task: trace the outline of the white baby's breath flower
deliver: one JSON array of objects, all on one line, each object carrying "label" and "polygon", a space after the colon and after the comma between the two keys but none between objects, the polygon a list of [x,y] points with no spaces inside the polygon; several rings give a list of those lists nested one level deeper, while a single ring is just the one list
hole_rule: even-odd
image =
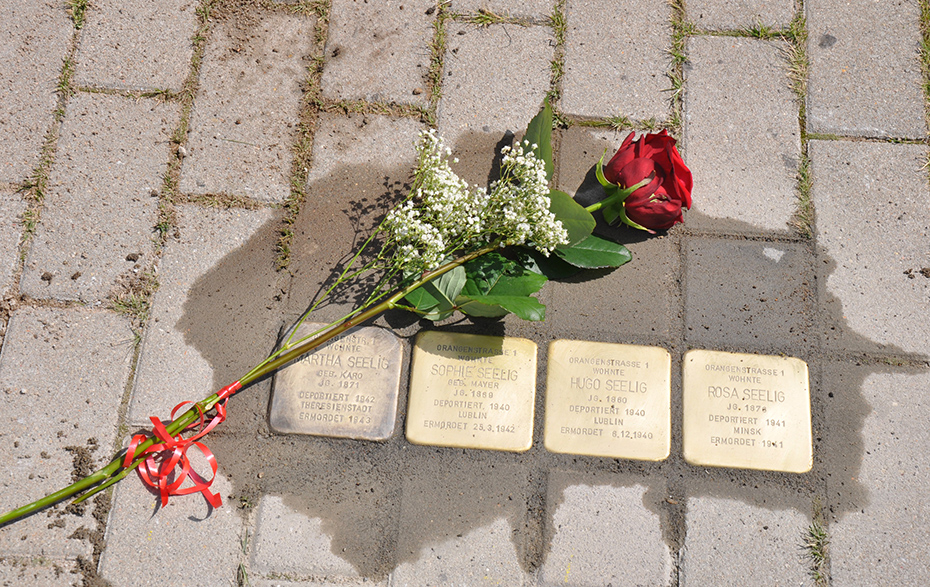
[{"label": "white baby's breath flower", "polygon": [[418,161],[411,198],[388,214],[384,227],[395,246],[394,261],[399,269],[409,272],[423,272],[437,267],[450,255],[456,252],[474,250],[499,238],[503,245],[530,245],[547,255],[553,248],[567,241],[567,232],[549,210],[550,201],[544,162],[538,159],[527,141],[515,148],[502,148],[501,180],[491,184],[489,191],[470,186],[453,172],[448,162],[451,152],[437,136],[433,129],[422,133],[417,147]]}]

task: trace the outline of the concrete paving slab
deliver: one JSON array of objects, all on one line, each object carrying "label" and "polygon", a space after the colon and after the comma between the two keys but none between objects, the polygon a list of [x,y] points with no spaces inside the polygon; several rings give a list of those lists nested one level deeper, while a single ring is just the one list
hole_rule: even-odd
[{"label": "concrete paving slab", "polygon": [[[464,479],[450,463],[429,463],[430,473],[422,468],[417,475],[404,478],[397,548],[398,564],[392,575],[392,584],[408,587],[462,583],[470,585],[521,585],[529,582],[529,577],[520,564],[522,545],[514,543],[515,529],[522,526],[526,511],[526,501],[514,490],[522,489],[527,483],[525,469],[504,465],[475,467],[473,475]],[[427,493],[433,496],[427,503],[421,497]]]},{"label": "concrete paving slab", "polygon": [[519,566],[517,553],[511,541],[512,529],[506,519],[500,518],[458,537],[450,537],[423,550],[415,561],[400,563],[393,573],[393,583],[407,587],[451,584],[458,582],[470,585],[522,585],[529,582],[529,577]]},{"label": "concrete paving slab", "polygon": [[1,5],[4,17],[0,23],[0,84],[3,98],[0,102],[0,181],[19,183],[25,181],[38,165],[41,148],[54,120],[54,112],[58,99],[56,88],[64,61],[70,50],[74,29],[63,8],[50,3],[4,0]]},{"label": "concrete paving slab", "polygon": [[596,475],[554,471],[549,474],[547,501],[548,522],[546,532],[550,547],[539,573],[539,585],[548,587],[567,584],[576,586],[627,585],[670,585],[674,563],[668,547],[663,541],[659,515],[645,505],[648,500],[646,487],[629,476],[604,474]]},{"label": "concrete paving slab", "polygon": [[[639,344],[655,344],[666,340],[677,319],[678,298],[676,281],[680,266],[677,241],[663,236],[626,244],[634,258],[629,263],[611,271],[601,271],[597,278],[584,274],[551,284],[551,303],[547,308],[546,320],[554,331],[578,337],[583,333],[598,339],[605,337],[611,340],[621,340]],[[629,233],[630,240],[637,237],[632,230],[621,229]]]},{"label": "concrete paving slab", "polygon": [[49,188],[35,237],[32,241],[25,265],[21,288],[24,293],[39,299],[81,300],[87,302],[103,300],[120,282],[134,278],[142,268],[151,263],[158,190],[167,167],[169,151],[168,139],[178,122],[178,106],[155,100],[135,100],[113,95],[80,93],[71,98],[61,131],[56,158],[50,173]]},{"label": "concrete paving slab", "polygon": [[359,100],[427,106],[429,98],[426,78],[430,65],[430,46],[433,36],[433,22],[435,18],[435,2],[431,0],[398,0],[387,2],[361,2],[357,0],[334,0],[331,7],[325,54],[326,61],[320,83],[324,97],[336,100]]},{"label": "concrete paving slab", "polygon": [[250,585],[257,587],[334,587],[336,584],[339,587],[388,587],[388,581],[375,582],[365,578],[354,580],[349,579],[345,580],[341,580],[335,584],[331,582],[323,581],[297,581],[276,579],[250,578]]},{"label": "concrete paving slab", "polygon": [[812,261],[805,247],[797,244],[760,242],[691,237],[686,243],[685,256],[685,337],[687,341],[719,350],[730,350],[734,347],[774,354],[784,353],[797,355],[817,344],[814,335],[814,283]]},{"label": "concrete paving slab", "polygon": [[924,165],[928,154],[926,146],[828,141],[810,141],[813,181],[812,198],[817,213],[816,228],[822,261],[818,266],[827,287],[822,288],[820,304],[827,310],[824,342],[830,349],[873,350],[874,344],[894,345],[905,351],[930,354],[930,336],[926,327],[926,318],[930,313],[930,279],[919,272],[930,265],[930,256],[926,244],[930,238],[930,215],[925,204],[930,197]]},{"label": "concrete paving slab", "polygon": [[[732,37],[698,37],[690,38],[688,45],[689,61],[686,74],[684,158],[694,177],[693,210],[701,215],[688,221],[694,228],[713,230],[785,232],[796,206],[796,175],[800,152],[800,132],[796,99],[789,87],[783,55],[785,43]],[[720,219],[733,219],[752,226],[721,224]]]},{"label": "concrete paving slab", "polygon": [[499,25],[485,27],[456,23],[448,23],[442,95],[438,110],[439,132],[461,161],[460,165],[452,167],[469,183],[487,184],[494,148],[507,130],[520,134],[540,109],[549,87],[550,63],[554,55],[554,39],[550,28],[537,26]]},{"label": "concrete paving slab", "polygon": [[384,581],[393,567],[396,530],[398,485],[395,465],[384,466],[367,458],[371,443],[350,442],[351,458],[330,459],[332,446],[324,439],[282,435],[269,436],[268,444],[248,450],[263,451],[263,458],[250,464],[248,457],[241,459],[241,447],[252,444],[249,438],[235,437],[217,438],[214,443],[231,479],[235,478],[239,490],[249,495],[246,503],[259,505],[253,516],[255,532],[251,541],[250,570],[257,577],[332,584]]},{"label": "concrete paving slab", "polygon": [[828,0],[809,0],[805,5],[809,38],[808,47],[810,59],[807,118],[809,132],[859,136],[924,138],[927,133],[924,98],[921,90],[922,76],[917,52],[921,42],[919,19],[920,9],[917,3],[908,1],[876,2],[872,0],[855,0],[839,3]]},{"label": "concrete paving slab", "polygon": [[19,264],[19,243],[24,229],[22,215],[26,208],[26,204],[20,194],[9,188],[0,187],[0,292],[6,292],[12,284],[13,275]]},{"label": "concrete paving slab", "polygon": [[[272,348],[276,329],[271,323],[260,326],[243,324],[241,320],[242,305],[250,309],[265,308],[276,292],[272,252],[267,250],[263,269],[262,251],[249,254],[249,241],[258,234],[276,230],[275,214],[270,210],[216,210],[187,205],[179,207],[180,238],[167,243],[158,271],[159,288],[154,297],[150,318],[143,337],[140,358],[127,417],[132,425],[149,426],[149,416],[167,418],[176,403],[187,400],[198,401],[244,374],[252,365],[231,365],[216,360],[224,339],[244,330],[254,339],[255,353]],[[190,338],[191,322],[212,323],[208,311],[193,311],[194,298],[204,295],[222,298],[226,309],[219,321],[227,323],[225,330],[217,327],[212,344],[203,342],[214,350],[208,351]],[[255,262],[241,278],[254,283],[233,280],[211,279],[222,260],[236,252],[253,257]],[[244,288],[251,288],[252,296],[236,295]],[[237,399],[235,412],[241,411],[241,401]],[[269,322],[274,312],[265,310]]]},{"label": "concrete paving slab", "polygon": [[[829,527],[831,584],[839,587],[877,584],[916,586],[926,583],[926,570],[930,565],[930,551],[926,548],[930,535],[926,522],[930,517],[930,507],[923,496],[930,478],[930,459],[925,448],[930,442],[930,434],[924,424],[930,416],[930,377],[925,370],[919,372],[873,373],[874,369],[836,364],[825,380],[826,386],[837,397],[851,391],[843,384],[850,382],[841,375],[851,373],[861,381],[861,391],[871,410],[865,417],[861,430],[861,465],[857,470],[827,480],[828,504],[831,510],[845,502],[849,480],[865,485],[869,497],[856,509],[839,515],[840,508]],[[827,404],[828,420],[842,423],[848,415],[843,408],[843,401]],[[843,451],[845,447],[837,445],[843,438],[830,439],[831,431],[827,430],[827,451]]]},{"label": "concrete paving slab", "polygon": [[[159,506],[159,497],[149,491],[135,475],[128,476],[116,488],[106,535],[107,546],[100,560],[100,576],[115,587],[127,586],[138,587],[174,585],[213,587],[219,585],[235,585],[240,562],[244,560],[243,545],[243,523],[237,510],[226,501],[231,486],[220,472],[211,488],[224,498],[224,506],[214,510],[199,494],[172,498],[164,509]],[[197,464],[205,476],[209,478],[209,470],[202,462]]]},{"label": "concrete paving slab", "polygon": [[[89,473],[109,461],[115,440],[119,411],[133,356],[133,336],[127,319],[112,312],[77,309],[24,308],[12,314],[0,356],[0,385],[4,399],[0,441],[3,465],[0,471],[0,510],[7,511],[24,505],[70,484],[78,462]],[[67,513],[59,507],[40,512],[0,532],[0,556],[47,557],[53,559],[91,554],[91,545],[83,540],[69,538],[79,527],[94,529],[96,525],[89,506],[85,512]]]},{"label": "concrete paving slab", "polygon": [[74,81],[79,85],[138,91],[165,90],[180,91],[190,71],[193,48],[191,39],[197,27],[196,9],[199,4],[194,0],[167,0],[156,4],[143,0],[95,0],[87,10],[77,49]]},{"label": "concrete paving slab", "polygon": [[650,119],[665,120],[669,114],[669,93],[665,91],[672,85],[666,74],[670,69],[669,47],[671,43],[670,8],[665,0],[644,0],[635,4],[610,2],[606,0],[567,0],[566,16],[568,26],[565,43],[565,71],[562,83],[561,109],[567,114],[592,117],[610,117],[623,115],[635,120]]},{"label": "concrete paving slab", "polygon": [[351,564],[334,553],[331,537],[324,531],[322,519],[309,517],[291,508],[278,496],[267,495],[262,498],[257,511],[251,563],[251,569],[261,575],[277,575],[295,577],[325,576],[327,581],[340,581],[345,578],[360,578],[358,572]]},{"label": "concrete paving slab", "polygon": [[736,587],[746,585],[789,586],[812,585],[806,552],[803,547],[805,534],[810,522],[806,515],[794,509],[775,509],[758,507],[733,499],[701,496],[688,499],[686,519],[686,535],[681,562],[680,583],[682,587],[711,585]]},{"label": "concrete paving slab", "polygon": [[686,7],[688,20],[702,30],[742,30],[760,24],[779,29],[788,27],[796,14],[793,0],[689,0]]},{"label": "concrete paving slab", "polygon": [[7,559],[0,561],[0,586],[11,587],[26,585],[33,587],[72,587],[77,584],[78,579],[76,574],[74,561],[63,559],[51,559],[40,557],[32,559]]},{"label": "concrete paving slab", "polygon": [[500,16],[506,16],[539,20],[545,19],[553,13],[554,7],[554,0],[453,0],[451,6],[452,12],[474,14],[481,10],[485,10]]},{"label": "concrete paving slab", "polygon": [[200,85],[192,109],[189,137],[185,147],[188,153],[182,164],[179,187],[182,192],[197,194],[223,194],[247,197],[266,202],[281,202],[289,196],[293,146],[297,139],[297,124],[307,61],[312,45],[313,20],[299,15],[268,13],[248,24],[250,30],[242,31],[242,23],[233,18],[218,22],[210,33],[200,73]]},{"label": "concrete paving slab", "polygon": [[[356,245],[364,241],[392,204],[406,197],[412,172],[416,164],[415,142],[423,125],[415,119],[367,115],[340,116],[323,114],[318,121],[312,152],[313,165],[307,183],[308,197],[295,224],[290,269],[294,276],[289,295],[289,315],[300,315],[319,292],[322,284],[335,276],[333,272],[340,261],[349,259]],[[332,304],[319,308],[314,314],[315,320],[321,322],[334,320],[353,310],[359,291],[352,291],[343,296],[334,296]]]},{"label": "concrete paving slab", "polygon": [[[666,237],[644,238],[644,233],[623,227],[610,227],[601,222],[594,233],[625,244],[634,256],[632,261],[616,270],[597,272],[598,278],[592,278],[591,272],[582,272],[576,277],[548,285],[552,303],[547,305],[546,323],[561,332],[575,332],[596,328],[604,335],[631,340],[635,337],[657,337],[663,341],[671,326],[673,306],[677,307],[677,285],[673,284],[679,271],[677,243]],[[589,205],[607,197],[595,176],[595,164],[606,152],[605,161],[610,159],[629,132],[572,127],[561,132],[557,171],[557,188],[570,194],[582,205]],[[599,316],[598,320],[584,320],[585,316]]]}]

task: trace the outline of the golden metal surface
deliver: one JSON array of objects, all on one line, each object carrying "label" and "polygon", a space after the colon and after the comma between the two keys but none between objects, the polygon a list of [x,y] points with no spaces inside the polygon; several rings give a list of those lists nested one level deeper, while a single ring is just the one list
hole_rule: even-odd
[{"label": "golden metal surface", "polygon": [[807,364],[798,358],[692,350],[685,354],[683,369],[683,434],[684,456],[690,464],[803,473],[812,468],[812,444],[809,381]]},{"label": "golden metal surface", "polygon": [[536,344],[526,339],[427,331],[419,334],[413,352],[406,432],[407,439],[415,444],[523,452],[532,446],[534,406],[536,385]]},{"label": "golden metal surface", "polygon": [[[281,370],[274,377],[269,425],[277,432],[372,440],[385,440],[391,436],[395,424],[403,350],[396,336],[384,328],[364,327],[347,332]],[[323,325],[304,323],[297,337],[312,333]]]},{"label": "golden metal surface", "polygon": [[670,355],[664,348],[570,340],[556,340],[549,347],[545,421],[545,447],[551,452],[654,461],[667,459],[670,449]]}]

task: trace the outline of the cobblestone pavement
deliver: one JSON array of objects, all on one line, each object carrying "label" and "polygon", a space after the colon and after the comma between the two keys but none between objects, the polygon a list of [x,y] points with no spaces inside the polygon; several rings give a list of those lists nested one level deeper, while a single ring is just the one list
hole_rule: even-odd
[{"label": "cobblestone pavement", "polygon": [[[930,505],[922,496],[930,480],[930,186],[927,167],[930,7],[928,0],[475,0],[161,0],[0,0],[0,268],[2,348],[0,355],[0,511],[24,504],[107,461],[152,414],[166,417],[176,402],[203,397],[239,376],[271,349],[280,329],[297,317],[383,197],[403,189],[414,161],[413,140],[420,129],[435,126],[460,156],[459,171],[472,182],[487,181],[493,147],[510,131],[520,132],[548,95],[557,111],[555,184],[583,200],[595,160],[632,130],[671,127],[695,176],[694,203],[685,223],[654,239],[619,231],[635,261],[596,280],[549,283],[541,294],[549,314],[543,323],[455,324],[455,330],[527,337],[540,347],[534,448],[523,454],[413,446],[403,438],[405,393],[393,436],[385,443],[275,435],[267,428],[268,383],[256,384],[232,400],[230,419],[207,439],[221,463],[216,483],[226,503],[214,511],[198,496],[173,499],[165,509],[133,476],[84,507],[54,508],[0,530],[0,585],[455,585],[836,585],[924,585],[930,562]],[[815,468],[801,475],[690,466],[681,457],[681,362],[688,348],[790,355],[809,362]],[[549,454],[542,446],[545,348],[559,338],[656,345],[672,354],[672,452],[656,463]],[[378,322],[401,335],[406,358],[420,323],[391,315]],[[321,318],[340,315],[335,304]]]}]

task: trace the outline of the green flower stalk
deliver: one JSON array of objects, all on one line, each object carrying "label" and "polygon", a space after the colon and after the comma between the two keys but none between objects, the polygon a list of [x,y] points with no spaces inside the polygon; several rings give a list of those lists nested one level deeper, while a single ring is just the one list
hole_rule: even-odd
[{"label": "green flower stalk", "polygon": [[[299,319],[281,347],[231,385],[197,402],[166,424],[153,418],[153,436],[135,435],[128,448],[101,469],[57,492],[0,516],[1,526],[72,497],[78,503],[113,485],[137,468],[147,484],[160,490],[163,505],[169,496],[201,491],[212,505],[220,505],[220,497],[208,491],[210,483],[191,473],[194,486],[180,487],[190,468],[184,452],[189,445],[202,449],[216,474],[215,458],[197,440],[224,419],[228,397],[351,329],[393,309],[406,309],[432,321],[445,319],[457,310],[471,316],[498,317],[511,312],[526,320],[543,320],[546,308],[533,296],[552,275],[564,275],[585,268],[618,267],[631,259],[628,251],[621,245],[592,236],[596,204],[586,210],[565,193],[548,189],[548,179],[552,172],[551,134],[552,116],[548,103],[529,125],[522,144],[503,150],[500,179],[486,189],[469,186],[450,169],[448,158],[451,154],[431,130],[422,134],[417,148],[418,161],[410,194],[387,214],[331,284]],[[350,281],[375,276],[376,283],[367,299],[351,313],[302,338],[294,339],[299,326],[337,289]],[[200,430],[183,438],[182,433],[199,425]],[[176,465],[181,465],[181,472],[169,483]],[[631,193],[640,185],[622,191]]]},{"label": "green flower stalk", "polygon": [[[67,487],[27,505],[0,516],[0,526],[77,495],[76,502],[83,501],[119,481],[150,458],[148,451],[171,451],[176,440],[184,446],[208,431],[207,421],[225,419],[225,400],[232,394],[310,352],[343,333],[393,308],[403,308],[437,320],[448,314],[437,314],[422,297],[413,299],[412,293],[451,272],[464,272],[463,265],[508,245],[530,245],[546,256],[552,248],[567,243],[567,233],[550,210],[545,166],[525,144],[504,155],[502,179],[486,191],[468,186],[452,172],[447,160],[448,152],[432,130],[422,134],[418,147],[419,159],[410,196],[390,212],[348,262],[337,279],[302,316],[283,345],[236,382],[198,402],[163,427],[159,435],[160,422],[154,421],[156,434],[133,444],[106,466]],[[346,282],[375,273],[381,276],[368,299],[350,314],[305,337],[293,340],[294,332],[329,295]],[[167,477],[178,461],[179,449],[165,458],[171,466],[148,467],[144,472],[160,479],[151,485],[162,490],[162,503],[181,486],[181,476],[167,488]],[[208,492],[209,481],[198,486],[198,476],[192,478],[207,499],[219,504],[219,498]],[[187,440],[179,436],[200,420],[201,433]],[[379,243],[381,248],[374,255],[366,256]]]},{"label": "green flower stalk", "polygon": [[[399,301],[416,289],[473,259],[499,248],[499,243],[494,243],[452,260],[429,272],[423,274],[420,278],[381,301],[339,322],[331,324],[321,331],[290,344],[287,344],[237,381],[240,386],[245,387],[315,349],[335,337],[397,306]],[[103,468],[72,484],[41,499],[0,516],[0,525],[6,524],[78,495],[75,504],[83,501],[121,480],[145,460],[143,455],[125,467],[122,453]],[[197,403],[166,426],[167,433],[175,437],[224,399],[218,391]],[[142,454],[159,441],[155,436],[135,447],[135,454]]]}]

